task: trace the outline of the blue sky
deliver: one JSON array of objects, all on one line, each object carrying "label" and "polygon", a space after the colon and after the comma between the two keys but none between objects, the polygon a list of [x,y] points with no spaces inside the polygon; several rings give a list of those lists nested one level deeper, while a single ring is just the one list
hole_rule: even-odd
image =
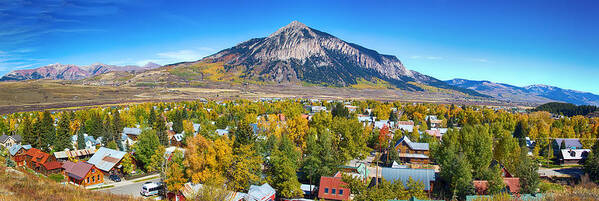
[{"label": "blue sky", "polygon": [[12,70],[32,68],[54,63],[86,65],[98,62],[117,65],[134,64],[142,65],[150,61],[162,64],[196,60],[254,37],[264,37],[294,20],[298,20],[311,27],[331,34],[343,39],[383,53],[397,56],[408,68],[443,80],[457,78],[495,81],[521,86],[532,84],[545,84],[570,89],[599,93],[599,2],[590,0],[469,1],[419,0],[371,1],[209,1],[174,1],[102,0],[69,1],[61,0],[39,1],[21,1],[5,0],[0,2],[0,76]]}]

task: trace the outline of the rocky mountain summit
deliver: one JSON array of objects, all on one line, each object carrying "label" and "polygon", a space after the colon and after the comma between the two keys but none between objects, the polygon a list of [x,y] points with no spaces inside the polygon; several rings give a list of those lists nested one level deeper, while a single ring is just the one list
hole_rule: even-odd
[{"label": "rocky mountain summit", "polygon": [[236,69],[242,66],[243,72],[242,77],[253,80],[286,83],[304,82],[323,85],[344,87],[353,85],[361,81],[374,82],[381,80],[401,89],[415,91],[424,90],[422,85],[432,86],[437,88],[450,89],[473,95],[481,95],[474,91],[451,86],[440,80],[407,69],[397,57],[389,55],[380,54],[374,50],[368,49],[356,44],[349,43],[327,33],[309,27],[298,21],[294,21],[279,29],[267,37],[251,39],[207,57],[199,61],[212,63],[217,62],[224,62],[225,69]]}]

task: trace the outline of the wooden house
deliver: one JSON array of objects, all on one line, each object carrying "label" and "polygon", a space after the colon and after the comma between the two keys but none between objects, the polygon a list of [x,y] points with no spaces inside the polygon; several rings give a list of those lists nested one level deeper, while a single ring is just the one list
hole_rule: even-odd
[{"label": "wooden house", "polygon": [[394,147],[396,152],[397,151],[401,161],[406,163],[410,163],[427,164],[430,162],[429,157],[429,143],[416,143],[411,141],[407,136],[403,136],[402,138],[398,140]]},{"label": "wooden house", "polygon": [[84,186],[99,184],[104,182],[104,174],[97,168],[93,165],[86,162],[80,161],[76,163],[70,161],[66,161],[63,165],[64,173],[67,178],[69,182],[79,185]]}]

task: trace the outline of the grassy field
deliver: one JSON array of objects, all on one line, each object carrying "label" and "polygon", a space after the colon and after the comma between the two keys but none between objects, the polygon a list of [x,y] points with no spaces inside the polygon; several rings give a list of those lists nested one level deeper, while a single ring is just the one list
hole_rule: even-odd
[{"label": "grassy field", "polygon": [[17,170],[0,165],[0,193],[0,200],[33,200],[56,201],[63,201],[67,200],[84,201],[90,200],[99,201],[126,201],[143,200],[127,196],[117,195],[96,191],[91,191],[77,186],[60,184],[45,177],[39,177],[28,172],[21,172]]}]

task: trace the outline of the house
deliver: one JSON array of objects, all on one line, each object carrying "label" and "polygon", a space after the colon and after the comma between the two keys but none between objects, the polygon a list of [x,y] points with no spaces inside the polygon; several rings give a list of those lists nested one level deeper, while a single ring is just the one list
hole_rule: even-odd
[{"label": "house", "polygon": [[365,124],[371,123],[375,121],[376,117],[371,116],[367,115],[361,115],[361,114],[357,116],[358,121]]},{"label": "house", "polygon": [[444,121],[438,119],[436,115],[427,115],[425,118],[425,119],[427,122],[427,124],[430,120],[430,127],[433,128],[438,128],[442,126],[442,122]]},{"label": "house", "polygon": [[[171,200],[176,200],[180,201],[189,200],[195,200],[197,195],[202,190],[203,186],[202,184],[195,184],[191,182],[187,182],[179,190],[179,194],[172,193],[172,192],[166,195]],[[225,196],[224,200],[229,201],[242,201],[247,200],[247,194],[245,193],[239,192],[227,191],[227,195]]]},{"label": "house", "polygon": [[230,132],[226,129],[216,129],[216,130],[215,132],[220,136],[228,135],[229,133]]},{"label": "house", "polygon": [[192,124],[194,131],[194,136],[198,134],[199,130],[200,130],[201,124],[194,123]]},{"label": "house", "polygon": [[16,164],[16,166],[21,166],[25,165],[25,158],[26,158],[25,154],[27,151],[28,150],[32,148],[31,145],[25,145],[15,144],[9,149],[9,153],[12,158],[13,162],[14,160]]},{"label": "house", "polygon": [[9,148],[16,144],[20,144],[21,140],[22,142],[22,137],[19,135],[8,135],[4,134],[0,136],[0,146],[7,148]]},{"label": "house", "polygon": [[429,143],[416,143],[411,141],[407,136],[403,136],[402,138],[398,140],[394,147],[398,154],[402,162],[410,163],[414,163],[429,164]]},{"label": "house", "polygon": [[60,174],[62,171],[62,163],[58,161],[52,161],[41,164],[43,165],[39,168],[39,172],[45,175],[56,174]]},{"label": "house", "polygon": [[350,189],[349,189],[344,186],[348,185],[344,182],[343,182],[341,177],[340,176],[336,177],[328,177],[322,176],[320,179],[320,184],[318,194],[318,198],[322,199],[331,200],[350,200]]},{"label": "house", "polygon": [[358,107],[356,106],[349,105],[345,105],[345,109],[346,107],[350,113],[355,113]]},{"label": "house", "polygon": [[561,164],[565,164],[570,165],[575,164],[579,164],[585,160],[588,156],[591,150],[589,149],[561,149],[558,156],[559,162]]},{"label": "house", "polygon": [[304,197],[311,197],[316,196],[313,194],[317,193],[314,191],[318,189],[317,188],[315,185],[303,184],[302,184],[301,183],[300,188],[304,193]]},{"label": "house", "polygon": [[[519,193],[520,187],[520,185],[519,178],[515,177],[510,173],[507,170],[504,166],[497,161],[493,160],[490,165],[489,167],[492,168],[496,166],[499,166],[501,170],[501,176],[506,186],[506,191],[512,194],[516,194]],[[484,180],[474,180],[473,182],[475,190],[475,192],[479,195],[483,195],[487,194],[488,186],[488,181]]]},{"label": "house", "polygon": [[327,107],[323,106],[311,106],[310,111],[313,113],[317,113],[323,111],[327,112],[325,111],[327,111]]},{"label": "house", "polygon": [[141,129],[139,128],[132,128],[126,127],[124,128],[123,129],[123,134],[125,135],[134,141],[137,141],[138,136],[141,134]]},{"label": "house", "polygon": [[[87,134],[83,134],[84,138],[84,142],[85,146],[84,149],[97,149],[95,148],[99,145],[101,145],[101,137],[98,137],[97,141],[94,137]],[[71,138],[74,147],[78,147],[78,142],[77,144],[78,136],[79,135],[73,135]]]},{"label": "house", "polygon": [[[556,153],[560,151],[558,150],[565,149],[582,149],[583,146],[582,145],[579,139],[575,138],[556,138],[553,142],[554,153]],[[562,147],[562,144],[566,145],[564,146],[566,147]]]},{"label": "house", "polygon": [[31,148],[25,152],[25,165],[29,168],[38,172],[42,171],[42,167],[41,167],[44,163],[49,162],[56,161],[56,159],[54,156],[35,148]]},{"label": "house", "polygon": [[380,129],[384,127],[385,125],[389,127],[390,128],[394,128],[395,126],[395,122],[387,120],[379,120],[374,122],[374,128]]},{"label": "house", "polygon": [[247,193],[244,198],[245,201],[274,201],[276,192],[274,188],[273,188],[267,183],[264,184],[260,186],[252,185],[251,185]]},{"label": "house", "polygon": [[398,129],[409,132],[413,132],[414,126],[414,122],[412,121],[397,121],[396,124]]},{"label": "house", "polygon": [[79,160],[92,156],[96,151],[96,149],[82,149],[78,150],[70,150],[58,152],[54,152],[54,154],[55,158],[59,161],[65,161],[71,159],[79,159]]},{"label": "house", "polygon": [[68,179],[69,182],[74,183],[78,185],[85,186],[99,184],[104,182],[104,176],[102,172],[97,168],[93,165],[86,162],[80,161],[76,163],[70,161],[66,161],[62,166],[65,175]]},{"label": "house", "polygon": [[354,177],[358,177],[360,179],[365,180],[367,179],[369,174],[369,170],[364,163],[358,163],[358,165],[356,166],[350,166],[344,165],[339,167],[341,172],[348,174]]},{"label": "house", "polygon": [[429,192],[433,189],[433,185],[436,179],[434,169],[424,169],[402,168],[393,168],[383,167],[381,173],[382,178],[392,183],[397,182],[402,182],[406,187],[410,177],[415,181],[423,182],[424,186],[424,191]]},{"label": "house", "polygon": [[441,140],[443,135],[441,134],[440,130],[425,130],[425,133],[429,135],[438,139],[439,140]]},{"label": "house", "polygon": [[104,147],[99,148],[94,154],[87,162],[90,164],[94,165],[97,169],[101,170],[104,174],[115,173],[117,173],[117,168],[120,168],[120,163],[124,156],[125,156],[126,152],[119,151],[111,149]]}]

